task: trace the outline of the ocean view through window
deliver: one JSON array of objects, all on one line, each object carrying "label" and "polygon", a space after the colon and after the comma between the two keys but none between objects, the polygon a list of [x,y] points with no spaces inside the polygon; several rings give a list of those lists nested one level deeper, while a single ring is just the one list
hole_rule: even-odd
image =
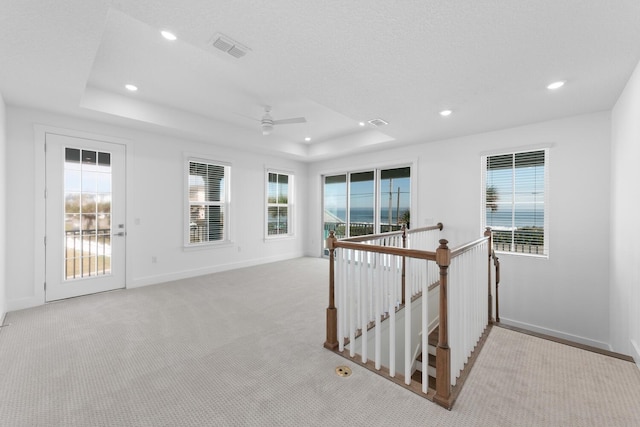
[{"label": "ocean view through window", "polygon": [[323,177],[324,186],[323,217],[324,240],[332,230],[338,239],[399,230],[404,225],[409,226],[411,199],[411,170],[409,166],[353,172],[333,175]]},{"label": "ocean view through window", "polygon": [[548,149],[484,156],[483,161],[485,173],[483,191],[483,211],[484,225],[493,228],[494,249],[498,251],[520,253],[534,255],[548,255],[547,220],[546,209],[547,163]]}]

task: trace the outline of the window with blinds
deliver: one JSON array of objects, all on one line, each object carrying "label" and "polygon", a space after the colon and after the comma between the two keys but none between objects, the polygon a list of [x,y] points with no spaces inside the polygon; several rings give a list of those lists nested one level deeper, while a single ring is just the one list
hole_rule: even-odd
[{"label": "window with blinds", "polygon": [[188,160],[188,214],[187,233],[188,237],[186,240],[188,245],[195,245],[228,240],[228,217],[227,213],[228,203],[228,188],[229,166],[192,160]]},{"label": "window with blinds", "polygon": [[546,207],[547,165],[548,149],[539,150],[486,156],[483,159],[485,170],[485,182],[483,198],[483,214],[485,226],[491,227],[493,231],[494,249],[499,251],[548,256],[547,220]]},{"label": "window with blinds", "polygon": [[293,175],[289,174],[269,171],[267,173],[267,186],[266,190],[267,194],[266,217],[266,237],[287,236],[292,234],[291,222],[291,218],[293,210]]}]

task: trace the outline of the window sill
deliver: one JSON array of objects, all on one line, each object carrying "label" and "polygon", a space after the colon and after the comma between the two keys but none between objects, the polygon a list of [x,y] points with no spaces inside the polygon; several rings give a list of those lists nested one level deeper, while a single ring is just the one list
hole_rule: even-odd
[{"label": "window sill", "polygon": [[266,242],[270,242],[286,240],[291,240],[296,238],[296,236],[294,235],[275,235],[277,236],[272,236],[264,237],[264,241]]},{"label": "window sill", "polygon": [[213,249],[233,247],[235,242],[229,241],[223,241],[219,242],[206,243],[187,245],[183,245],[183,251],[187,252],[204,250]]},{"label": "window sill", "polygon": [[505,255],[522,257],[526,257],[540,259],[549,259],[549,255],[547,254],[541,254],[525,253],[521,252],[503,251],[495,250],[495,253],[500,256]]}]

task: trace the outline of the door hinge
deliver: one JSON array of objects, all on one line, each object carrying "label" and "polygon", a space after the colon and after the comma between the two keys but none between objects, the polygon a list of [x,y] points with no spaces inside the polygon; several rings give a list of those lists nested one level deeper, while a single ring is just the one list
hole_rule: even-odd
[{"label": "door hinge", "polygon": [[45,247],[46,245],[46,236],[44,236],[43,240],[44,242]]},{"label": "door hinge", "polygon": [[48,195],[48,192],[46,187],[44,190],[44,198],[46,199]]},{"label": "door hinge", "polygon": [[44,285],[44,289],[46,292],[47,285],[45,280]]}]

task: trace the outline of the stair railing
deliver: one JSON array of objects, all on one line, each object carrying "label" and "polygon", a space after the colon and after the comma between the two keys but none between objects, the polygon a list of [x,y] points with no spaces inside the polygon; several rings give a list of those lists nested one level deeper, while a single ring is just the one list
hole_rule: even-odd
[{"label": "stair railing", "polygon": [[[439,341],[436,350],[436,388],[433,400],[449,409],[453,404],[452,387],[456,385],[459,374],[492,317],[491,232],[487,230],[484,237],[450,251],[447,240],[439,240],[440,246],[434,251],[419,250],[414,246],[433,238],[409,233],[403,229],[402,247],[397,247],[396,232],[339,240],[331,233],[327,241],[330,257],[330,274],[329,305],[327,309],[327,333],[324,347],[342,353],[349,342],[349,357],[356,358],[355,338],[360,336],[360,356],[362,364],[369,362],[368,339],[369,329],[374,327],[373,366],[378,372],[382,367],[382,349],[381,324],[385,319],[389,322],[388,335],[388,376],[396,378],[396,340],[402,337],[396,337],[396,311],[403,305],[405,322],[404,334],[404,385],[411,385],[413,346],[419,338],[422,349],[427,349],[428,325],[428,292],[432,283],[430,277],[437,277],[439,285]],[[412,297],[423,294],[421,306],[421,325],[418,331],[412,330]],[[428,394],[427,358],[423,356],[422,393]],[[439,225],[419,233],[432,233],[443,228]],[[487,287],[480,284],[486,279]],[[420,332],[420,338],[414,337]]]}]

